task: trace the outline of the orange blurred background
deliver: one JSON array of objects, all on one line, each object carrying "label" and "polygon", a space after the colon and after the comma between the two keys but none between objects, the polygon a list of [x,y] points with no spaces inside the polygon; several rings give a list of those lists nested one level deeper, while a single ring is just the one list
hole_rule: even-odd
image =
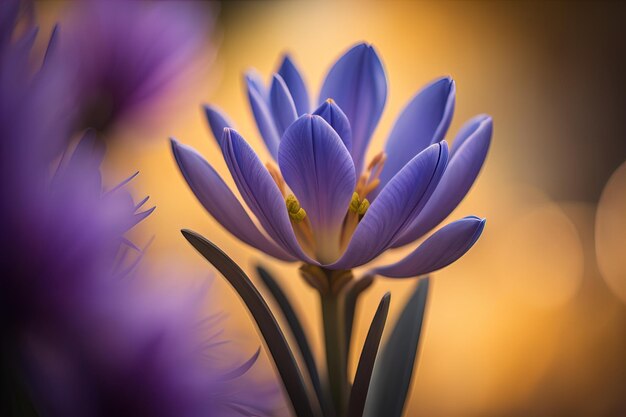
[{"label": "orange blurred background", "polygon": [[[449,2],[418,3],[284,2],[232,2],[206,4],[217,16],[217,29],[208,40],[218,48],[212,66],[197,66],[190,88],[171,98],[170,107],[153,127],[118,130],[110,145],[106,170],[112,184],[138,169],[142,174],[133,183],[136,198],[148,194],[158,210],[141,226],[134,240],[142,245],[155,236],[143,263],[171,271],[181,283],[211,274],[209,266],[181,237],[179,230],[187,227],[208,236],[252,275],[252,267],[260,260],[280,277],[312,336],[317,353],[321,355],[319,308],[315,293],[299,278],[295,266],[265,258],[226,233],[200,206],[177,170],[167,140],[170,135],[198,149],[232,186],[231,179],[201,112],[200,103],[213,103],[223,109],[264,159],[268,159],[248,107],[242,83],[242,72],[255,66],[268,80],[284,51],[292,53],[315,97],[330,63],[352,44],[364,40],[373,44],[383,59],[389,82],[387,106],[372,143],[370,157],[381,148],[398,112],[422,85],[441,75],[450,74],[457,83],[456,114],[447,139],[451,141],[461,124],[476,113],[492,114],[495,127],[492,147],[479,181],[450,219],[472,214],[487,218],[487,227],[478,244],[455,265],[434,274],[420,356],[407,409],[407,416],[626,416],[626,164],[617,169],[626,158],[626,58],[626,8],[619,3]],[[376,304],[385,291],[392,290],[392,320],[415,282],[381,279],[361,298],[351,359],[353,370]],[[220,306],[230,314],[228,336],[253,348],[261,342],[244,306],[229,287],[218,278],[213,288],[219,292]],[[39,17],[49,24],[62,18],[66,3],[42,2],[37,5]],[[405,249],[385,254],[383,262],[399,258]]]}]

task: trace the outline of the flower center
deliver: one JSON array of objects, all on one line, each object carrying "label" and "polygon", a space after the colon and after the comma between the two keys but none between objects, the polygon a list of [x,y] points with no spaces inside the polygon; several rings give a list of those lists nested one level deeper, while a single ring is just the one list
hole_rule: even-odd
[{"label": "flower center", "polygon": [[[345,218],[338,236],[340,236],[337,248],[339,252],[343,252],[350,240],[358,224],[370,207],[370,202],[366,197],[380,185],[380,177],[386,158],[385,152],[380,152],[370,162],[365,172],[361,174],[357,183],[349,205],[347,208]],[[285,199],[285,204],[295,233],[304,250],[313,255],[318,253],[320,248],[324,243],[316,241],[306,210],[302,207],[295,195],[288,193],[286,184],[279,170],[275,165],[268,163],[266,167]],[[337,253],[335,258],[341,255]]]}]

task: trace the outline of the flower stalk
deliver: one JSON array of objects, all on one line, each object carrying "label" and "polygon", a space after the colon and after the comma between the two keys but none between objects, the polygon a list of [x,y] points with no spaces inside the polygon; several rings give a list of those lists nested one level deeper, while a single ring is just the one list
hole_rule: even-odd
[{"label": "flower stalk", "polygon": [[341,293],[331,293],[325,294],[320,294],[325,345],[327,372],[329,380],[329,386],[331,397],[338,415],[343,415],[347,405],[348,393],[347,358],[347,352],[345,338],[345,307],[344,298]]}]

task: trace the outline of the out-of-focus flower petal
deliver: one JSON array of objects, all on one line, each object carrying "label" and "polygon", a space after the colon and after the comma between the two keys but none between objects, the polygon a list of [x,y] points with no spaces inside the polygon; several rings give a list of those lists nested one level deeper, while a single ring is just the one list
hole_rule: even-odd
[{"label": "out-of-focus flower petal", "polygon": [[331,68],[322,86],[319,99],[320,103],[329,98],[334,99],[346,115],[350,123],[352,131],[352,154],[357,174],[361,173],[363,166],[363,160],[372,134],[382,114],[387,95],[387,82],[385,72],[377,53],[371,45],[362,43],[355,46],[345,53]]},{"label": "out-of-focus flower petal", "polygon": [[248,96],[253,115],[255,119],[259,132],[264,141],[267,148],[274,159],[277,158],[278,149],[280,137],[276,128],[267,100],[267,94],[261,83],[255,75],[248,73],[245,78],[247,86]]},{"label": "out-of-focus flower petal", "polygon": [[211,311],[207,316],[206,305],[215,305],[207,297],[207,287],[183,289],[173,285],[155,289],[154,281],[163,282],[165,276],[150,276],[151,285],[147,286],[147,277],[136,276],[128,280],[110,280],[106,282],[83,284],[79,292],[80,303],[72,314],[62,320],[48,320],[45,331],[30,331],[23,350],[28,368],[29,382],[38,401],[37,405],[48,417],[87,416],[93,417],[126,416],[195,417],[200,416],[239,417],[253,415],[274,415],[278,406],[278,390],[269,378],[250,378],[246,371],[250,365],[248,360],[242,369],[236,368],[243,351],[232,342],[227,345],[221,335],[220,312]]},{"label": "out-of-focus flower petal", "polygon": [[90,127],[100,130],[107,130],[121,123],[156,122],[154,114],[164,110],[172,97],[189,87],[201,63],[210,61],[213,48],[206,44],[213,23],[208,8],[197,3],[177,4],[162,2],[150,2],[92,0],[74,3],[61,23],[62,31],[59,41],[59,59],[65,66],[65,71],[72,74],[73,82],[66,94],[74,96],[78,103],[76,107],[80,112],[76,121],[79,129]]},{"label": "out-of-focus flower petal", "polygon": [[[85,133],[75,148],[68,162],[63,166],[58,169],[52,181],[53,186],[59,181],[72,181],[68,177],[80,177],[82,180],[73,182],[74,187],[73,193],[83,192],[86,198],[99,198],[102,192],[102,180],[99,168],[104,158],[105,152],[105,146],[101,139],[98,138],[95,131],[89,129]],[[80,186],[80,190],[75,188]]]},{"label": "out-of-focus flower petal", "polygon": [[258,93],[265,103],[267,99],[268,94],[264,84],[264,82],[260,74],[254,69],[250,69],[250,70],[246,72],[245,77],[246,84],[248,88],[251,88]]},{"label": "out-of-focus flower petal", "polygon": [[452,146],[450,161],[442,178],[437,188],[420,214],[392,246],[397,247],[407,244],[422,236],[446,218],[456,207],[466,195],[478,175],[486,157],[491,141],[493,127],[491,117],[486,115],[479,115],[467,122],[457,136]]},{"label": "out-of-focus flower petal", "polygon": [[235,126],[225,114],[216,107],[211,105],[204,105],[203,108],[211,131],[216,141],[220,147],[224,129],[227,128],[234,128]]},{"label": "out-of-focus flower petal", "polygon": [[285,131],[297,118],[296,107],[287,86],[282,78],[279,74],[275,74],[270,88],[270,105],[279,137],[281,138]]},{"label": "out-of-focus flower petal", "polygon": [[198,199],[208,212],[224,227],[235,236],[249,245],[281,260],[290,261],[296,260],[273,243],[260,232],[248,215],[235,196],[212,166],[192,148],[181,144],[172,139],[172,151],[183,176]]},{"label": "out-of-focus flower petal", "polygon": [[372,273],[395,278],[415,277],[429,273],[445,267],[459,259],[471,248],[481,235],[485,224],[485,219],[470,216],[446,225],[431,236],[409,255],[395,264],[384,266],[374,269]]},{"label": "out-of-focus flower petal", "polygon": [[345,114],[333,100],[326,100],[313,114],[321,116],[339,135],[345,146],[348,150],[350,152],[352,148],[352,134],[350,124]]},{"label": "out-of-focus flower petal", "polygon": [[305,210],[311,223],[318,249],[327,255],[317,255],[328,263],[335,260],[339,252],[339,244],[341,227],[356,184],[356,177],[353,163],[350,155],[339,136],[322,117],[314,115],[304,115],[291,125],[284,134],[279,150],[278,160],[281,171],[287,183]]},{"label": "out-of-focus flower petal", "polygon": [[222,150],[228,167],[243,198],[271,238],[283,249],[293,256],[310,263],[316,263],[304,253],[295,236],[286,207],[285,201],[277,185],[254,151],[238,133],[231,129],[225,129],[222,144]]},{"label": "out-of-focus flower petal", "polygon": [[397,237],[411,222],[418,215],[435,189],[443,174],[448,160],[448,149],[445,141],[430,146],[412,159],[387,185],[370,207],[358,225],[343,256],[335,264],[328,266],[333,269],[348,269],[356,267],[370,261],[390,246]]},{"label": "out-of-focus flower petal", "polygon": [[289,55],[285,55],[281,65],[277,72],[283,79],[288,88],[291,95],[294,101],[298,116],[310,112],[310,100],[306,85],[298,69]]},{"label": "out-of-focus flower petal", "polygon": [[404,165],[425,148],[444,139],[445,134],[449,126],[454,112],[455,96],[455,83],[450,77],[443,77],[432,82],[415,95],[406,106],[396,121],[385,145],[386,161],[380,177],[381,182],[378,190],[382,189]]}]

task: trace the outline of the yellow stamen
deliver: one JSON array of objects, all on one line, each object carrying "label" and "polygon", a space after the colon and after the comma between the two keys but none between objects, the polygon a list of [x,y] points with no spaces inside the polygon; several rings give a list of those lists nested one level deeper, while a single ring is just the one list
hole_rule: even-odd
[{"label": "yellow stamen", "polygon": [[350,211],[357,214],[361,216],[365,214],[370,204],[368,200],[364,198],[365,199],[360,199],[358,192],[354,192],[349,206]]},{"label": "yellow stamen", "polygon": [[285,200],[286,207],[292,223],[294,231],[299,241],[309,253],[314,253],[315,242],[310,223],[307,217],[306,211],[301,207],[299,202],[293,194],[289,194]]},{"label": "yellow stamen", "polygon": [[286,206],[290,217],[295,223],[299,223],[305,219],[306,215],[306,211],[300,206],[299,202],[296,197],[292,193],[286,197]]},{"label": "yellow stamen", "polygon": [[348,212],[344,221],[342,233],[341,232],[340,245],[341,249],[345,249],[351,238],[359,222],[368,209],[370,204],[366,197],[379,186],[380,182],[379,178],[386,160],[386,155],[383,151],[375,156],[368,165],[366,171],[359,176],[349,207]]},{"label": "yellow stamen", "polygon": [[384,152],[380,152],[374,157],[368,165],[366,171],[359,178],[356,188],[357,193],[364,198],[370,193],[377,188],[380,183],[379,177],[383,169],[386,159],[386,155]]},{"label": "yellow stamen", "polygon": [[386,155],[385,153],[381,151],[372,159],[368,165],[367,169],[370,171],[375,167],[381,163],[381,162],[384,163],[386,159]]},{"label": "yellow stamen", "polygon": [[285,195],[285,182],[280,172],[276,166],[269,162],[265,164],[268,171],[277,185],[280,191],[283,196]]}]

